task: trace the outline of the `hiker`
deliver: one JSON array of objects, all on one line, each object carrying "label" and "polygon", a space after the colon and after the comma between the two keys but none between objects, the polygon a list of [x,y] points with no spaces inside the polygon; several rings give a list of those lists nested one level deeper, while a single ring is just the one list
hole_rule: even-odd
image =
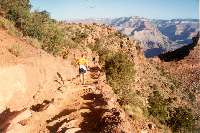
[{"label": "hiker", "polygon": [[81,83],[83,86],[85,83],[85,77],[84,76],[88,69],[88,60],[86,58],[86,54],[84,54],[86,53],[82,54],[80,59],[78,60],[77,64],[79,64],[79,71]]}]

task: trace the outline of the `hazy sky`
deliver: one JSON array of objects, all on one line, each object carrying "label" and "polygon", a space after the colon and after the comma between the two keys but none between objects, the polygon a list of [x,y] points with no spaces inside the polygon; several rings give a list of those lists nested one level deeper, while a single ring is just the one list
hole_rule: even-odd
[{"label": "hazy sky", "polygon": [[158,19],[158,18],[162,19],[185,18],[193,18],[198,19],[199,17],[199,0],[31,0],[31,3],[33,7],[33,9],[42,10],[46,10],[50,13],[52,17],[59,20],[72,19],[81,18],[79,19],[88,18],[98,18],[113,17],[134,16],[138,16]]}]

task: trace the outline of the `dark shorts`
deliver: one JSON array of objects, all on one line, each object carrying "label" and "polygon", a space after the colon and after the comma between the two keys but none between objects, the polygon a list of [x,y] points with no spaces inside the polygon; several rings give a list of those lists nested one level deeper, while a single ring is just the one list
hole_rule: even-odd
[{"label": "dark shorts", "polygon": [[87,73],[85,72],[87,71],[82,68],[80,68],[79,71],[80,75],[81,74]]}]

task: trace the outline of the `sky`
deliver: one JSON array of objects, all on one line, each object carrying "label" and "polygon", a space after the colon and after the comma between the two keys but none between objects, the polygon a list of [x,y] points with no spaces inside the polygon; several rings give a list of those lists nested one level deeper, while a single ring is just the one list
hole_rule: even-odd
[{"label": "sky", "polygon": [[31,0],[31,3],[33,7],[32,9],[35,10],[44,10],[48,11],[53,18],[59,20],[79,19],[94,18],[112,18],[121,17],[138,16],[153,19],[173,19],[182,18],[199,19],[199,0]]}]

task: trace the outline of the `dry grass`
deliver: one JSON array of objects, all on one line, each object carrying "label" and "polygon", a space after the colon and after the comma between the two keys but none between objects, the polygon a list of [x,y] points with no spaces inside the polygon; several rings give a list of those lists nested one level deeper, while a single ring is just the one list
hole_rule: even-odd
[{"label": "dry grass", "polygon": [[2,28],[6,30],[7,30],[10,35],[22,37],[22,33],[18,31],[15,27],[14,22],[8,20],[2,17],[0,17],[0,28]]},{"label": "dry grass", "polygon": [[32,38],[28,36],[27,35],[26,39],[29,44],[34,47],[40,49],[42,48],[42,42],[38,41],[38,39]]}]

